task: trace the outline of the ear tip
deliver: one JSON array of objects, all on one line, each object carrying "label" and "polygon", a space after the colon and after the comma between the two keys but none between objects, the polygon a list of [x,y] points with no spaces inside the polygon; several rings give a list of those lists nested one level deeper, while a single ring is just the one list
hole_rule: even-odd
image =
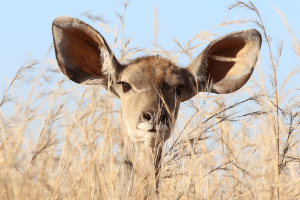
[{"label": "ear tip", "polygon": [[252,34],[259,34],[260,36],[260,32],[256,29],[255,28],[251,28],[244,30]]},{"label": "ear tip", "polygon": [[74,19],[74,18],[64,15],[58,17],[53,21],[55,22],[59,22],[57,23],[61,22],[68,21],[72,19]]},{"label": "ear tip", "polygon": [[60,16],[58,17],[53,21],[52,26],[58,26],[62,27],[67,26],[73,22],[73,21],[77,19],[67,16]]},{"label": "ear tip", "polygon": [[249,35],[250,39],[250,40],[254,40],[258,41],[260,45],[259,45],[261,48],[262,41],[262,37],[259,31],[253,28],[249,29],[247,29],[245,30],[248,35]]}]

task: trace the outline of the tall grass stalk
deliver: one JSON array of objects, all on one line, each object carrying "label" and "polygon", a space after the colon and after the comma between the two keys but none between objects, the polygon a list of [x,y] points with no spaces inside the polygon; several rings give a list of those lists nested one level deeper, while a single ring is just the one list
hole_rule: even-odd
[{"label": "tall grass stalk", "polygon": [[[130,3],[126,1],[123,5],[124,13],[116,15],[120,22],[116,30],[108,26],[102,16],[94,16],[89,11],[80,15],[98,23],[114,36],[113,52],[120,51],[119,61],[124,63],[142,53],[154,55],[159,54],[177,63],[182,55],[192,61],[199,49],[203,49],[216,35],[213,28],[234,25],[240,25],[251,22],[260,30],[268,50],[268,58],[260,58],[256,70],[259,78],[252,77],[250,83],[238,92],[226,96],[200,93],[181,107],[177,126],[172,137],[164,147],[162,168],[160,174],[160,199],[298,199],[300,192],[299,185],[300,157],[299,148],[300,102],[297,88],[288,88],[289,79],[300,72],[298,68],[290,71],[283,83],[279,85],[277,70],[285,63],[279,63],[283,50],[284,39],[279,39],[276,45],[273,44],[261,14],[252,2],[246,3],[239,1],[229,7],[229,10],[239,8],[253,11],[257,20],[249,20],[223,21],[212,28],[199,33],[183,45],[174,37],[172,37],[177,48],[170,52],[159,46],[158,33],[158,7],[154,7],[154,49],[141,48],[131,45],[132,37],[126,38],[123,34],[125,23],[125,14]],[[118,170],[125,131],[122,124],[121,107],[116,98],[97,84],[90,86],[75,85],[65,78],[55,81],[59,71],[58,66],[47,65],[47,56],[39,66],[36,62],[25,62],[4,91],[0,103],[0,199],[113,199]],[[278,11],[292,38],[291,46],[300,62],[299,43],[283,14]],[[131,199],[138,199],[145,186],[141,186],[130,195]],[[30,94],[24,98],[20,91],[25,87],[30,87]],[[269,73],[267,80],[261,70],[267,68]],[[10,111],[5,113],[4,106],[10,106]],[[264,66],[263,59],[268,60],[268,65]],[[35,73],[32,67],[39,68]]]}]

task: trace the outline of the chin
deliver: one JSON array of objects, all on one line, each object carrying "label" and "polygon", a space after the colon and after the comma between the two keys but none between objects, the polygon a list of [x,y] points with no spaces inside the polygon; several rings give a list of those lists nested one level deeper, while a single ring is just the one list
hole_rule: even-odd
[{"label": "chin", "polygon": [[127,125],[128,132],[133,142],[142,143],[145,145],[149,146],[154,147],[155,144],[159,142],[164,142],[168,139],[170,138],[172,129],[169,125],[151,126],[153,125],[150,126],[147,124],[140,123],[138,127],[131,128],[128,124],[129,123],[126,123]]},{"label": "chin", "polygon": [[170,138],[171,132],[172,131],[154,131],[140,130],[136,130],[138,137],[134,137],[136,138],[134,140],[138,142],[139,141],[148,146],[153,147],[154,147],[154,145],[160,142],[164,142],[163,143],[168,139]]}]

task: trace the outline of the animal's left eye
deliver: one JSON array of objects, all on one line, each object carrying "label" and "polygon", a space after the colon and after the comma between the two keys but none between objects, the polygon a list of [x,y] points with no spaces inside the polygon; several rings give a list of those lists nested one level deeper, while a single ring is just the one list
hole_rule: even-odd
[{"label": "animal's left eye", "polygon": [[117,83],[122,85],[122,87],[124,93],[128,92],[131,88],[130,84],[129,84],[125,82],[121,82]]},{"label": "animal's left eye", "polygon": [[179,96],[182,94],[184,87],[187,87],[183,85],[179,85],[178,86],[177,85],[175,89],[175,93],[178,97]]}]

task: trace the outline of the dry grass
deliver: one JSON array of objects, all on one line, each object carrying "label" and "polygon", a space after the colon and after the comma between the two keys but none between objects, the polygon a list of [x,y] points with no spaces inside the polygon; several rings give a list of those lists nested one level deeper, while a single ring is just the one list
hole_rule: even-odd
[{"label": "dry grass", "polygon": [[[272,48],[271,41],[259,12],[251,2],[245,3],[238,1],[228,9],[251,9],[258,20],[252,21],[259,29],[265,41],[263,45],[268,45],[269,76],[266,80],[261,72],[258,80],[252,77],[252,87],[243,87],[243,97],[238,96],[239,92],[226,96],[206,94],[200,94],[189,101],[182,107],[192,109],[194,113],[190,118],[185,118],[181,111],[179,123],[184,124],[176,129],[174,135],[165,147],[161,178],[161,199],[299,199],[300,189],[300,158],[299,145],[300,103],[297,88],[285,88],[290,78],[299,72],[299,69],[291,71],[281,86],[277,80],[277,69],[281,66],[279,62],[282,52],[283,40],[279,40],[277,48]],[[46,66],[44,61],[35,74],[35,78],[25,79],[24,73],[28,73],[36,63],[23,64],[8,88],[4,91],[0,106],[13,105],[10,115],[0,112],[0,199],[112,199],[120,158],[123,132],[120,107],[118,100],[98,86],[81,86],[69,87],[70,81],[65,79],[58,81],[53,88],[45,90],[44,85],[52,79],[58,72]],[[160,54],[169,58],[176,62],[179,55],[185,54],[190,60],[196,56],[192,54],[197,48],[201,47],[215,35],[211,29],[197,35],[184,45],[174,39],[179,51],[170,53],[158,45],[158,26],[154,26],[155,50],[134,48],[127,49],[131,39],[123,40],[123,28],[128,2],[125,2],[123,15],[118,14],[120,21],[119,30],[114,30],[108,27],[100,16],[92,16],[88,12],[83,14],[99,23],[116,37],[113,49],[121,51],[120,62],[126,62],[140,52],[151,54]],[[292,46],[300,61],[300,50],[298,41],[290,29],[284,15],[279,12],[293,39]],[[27,99],[20,99],[17,88],[22,88],[23,83],[30,83],[31,89]],[[225,21],[216,27],[250,22],[247,19],[237,21]],[[260,59],[256,70],[262,72]],[[155,24],[159,16],[155,16]],[[153,12],[157,14],[157,7]]]}]

